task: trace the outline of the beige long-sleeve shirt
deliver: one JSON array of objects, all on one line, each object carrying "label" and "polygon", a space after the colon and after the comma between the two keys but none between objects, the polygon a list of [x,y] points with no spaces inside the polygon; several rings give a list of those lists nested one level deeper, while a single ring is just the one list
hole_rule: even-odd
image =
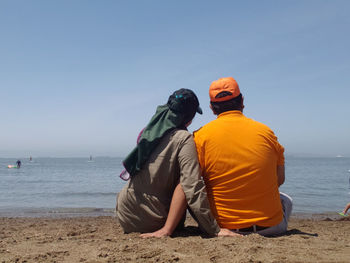
[{"label": "beige long-sleeve shirt", "polygon": [[140,172],[133,176],[119,194],[117,204],[117,216],[122,227],[125,232],[149,232],[156,231],[164,225],[168,214],[172,196],[176,185],[180,183],[185,194],[188,205],[192,211],[201,229],[210,235],[214,235],[218,233],[220,229],[210,210],[210,206],[208,201],[204,183],[202,179],[195,146],[192,135],[187,130],[174,130],[163,137],[160,143],[153,152],[149,159]]}]

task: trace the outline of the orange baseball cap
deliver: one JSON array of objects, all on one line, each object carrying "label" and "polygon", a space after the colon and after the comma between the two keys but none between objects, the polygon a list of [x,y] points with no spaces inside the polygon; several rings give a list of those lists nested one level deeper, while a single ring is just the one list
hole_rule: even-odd
[{"label": "orange baseball cap", "polygon": [[[209,90],[210,101],[215,102],[220,102],[229,100],[234,98],[240,95],[240,90],[238,85],[236,81],[233,77],[228,77],[224,78],[221,78],[211,83]],[[223,96],[218,96],[221,92]]]}]

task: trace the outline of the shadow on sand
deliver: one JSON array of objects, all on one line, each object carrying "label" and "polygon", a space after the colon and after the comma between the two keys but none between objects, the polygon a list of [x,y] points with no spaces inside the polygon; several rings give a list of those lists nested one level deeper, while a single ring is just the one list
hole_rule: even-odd
[{"label": "shadow on sand", "polygon": [[[203,238],[211,238],[203,233],[198,227],[192,226],[188,226],[181,229],[175,231],[172,236],[174,238],[179,237],[183,237],[200,236]],[[288,230],[284,235],[278,236],[272,236],[267,238],[274,238],[283,236],[302,235],[307,236],[318,237],[318,234],[316,233],[309,233],[301,231],[297,229],[290,229],[292,230]]]},{"label": "shadow on sand", "polygon": [[298,235],[304,235],[309,236],[318,237],[318,234],[316,233],[309,233],[301,231],[297,229],[290,229],[292,230],[288,230],[285,235],[285,236]]}]

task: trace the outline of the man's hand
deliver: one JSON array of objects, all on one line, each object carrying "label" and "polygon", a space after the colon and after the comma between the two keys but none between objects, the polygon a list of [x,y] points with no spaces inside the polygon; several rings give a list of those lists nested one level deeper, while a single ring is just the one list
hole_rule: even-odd
[{"label": "man's hand", "polygon": [[231,231],[231,230],[223,228],[221,228],[219,234],[218,232],[218,236],[232,236],[230,237],[234,236],[236,237],[238,236],[242,236],[242,235]]}]

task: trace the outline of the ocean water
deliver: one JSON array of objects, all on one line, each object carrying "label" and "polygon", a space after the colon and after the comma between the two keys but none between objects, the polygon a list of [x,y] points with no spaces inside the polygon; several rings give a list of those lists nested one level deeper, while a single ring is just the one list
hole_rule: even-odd
[{"label": "ocean water", "polygon": [[[121,164],[122,158],[98,157],[90,161],[86,158],[35,158],[31,162],[27,159],[22,159],[22,165],[20,169],[8,169],[7,164],[15,164],[16,159],[0,158],[0,216],[27,216],[47,214],[62,215],[101,214],[114,212],[116,195],[126,183],[118,177],[123,168]],[[299,213],[317,213],[338,212],[342,210],[346,203],[350,201],[350,187],[349,183],[350,169],[350,158],[316,158],[286,157],[286,183],[279,189],[293,197],[294,205],[293,211]]]},{"label": "ocean water", "polygon": [[293,198],[293,212],[310,213],[318,213],[341,212],[346,204],[350,202],[350,158],[340,157],[327,158],[301,157],[286,157],[286,182],[280,187],[280,191],[287,193]]},{"label": "ocean water", "polygon": [[96,214],[113,211],[115,205],[116,193],[120,191],[125,183],[119,178],[119,174],[122,170],[121,158],[98,157],[90,161],[89,158],[34,158],[31,162],[27,159],[21,159],[22,164],[20,169],[8,169],[7,164],[15,164],[16,159],[10,159],[0,158],[0,215],[33,215],[45,213],[50,214],[77,214],[81,213]]}]

